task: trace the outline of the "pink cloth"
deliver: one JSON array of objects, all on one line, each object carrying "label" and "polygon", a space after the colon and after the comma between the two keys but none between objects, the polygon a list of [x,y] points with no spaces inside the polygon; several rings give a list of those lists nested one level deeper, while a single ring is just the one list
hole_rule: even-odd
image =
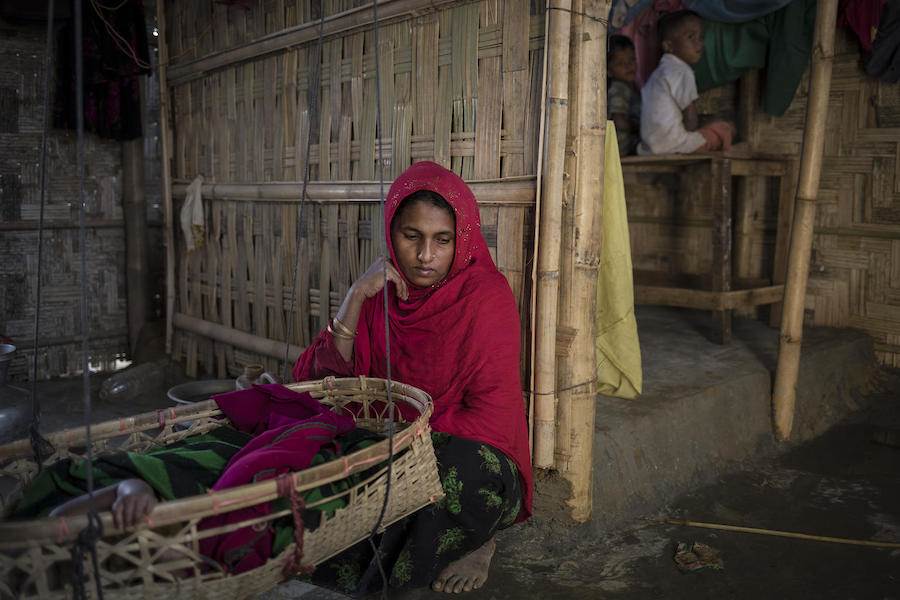
[{"label": "pink cloth", "polygon": [[[333,442],[335,437],[351,431],[355,428],[355,418],[333,412],[306,393],[300,394],[275,383],[215,396],[220,408],[236,428],[257,435],[233,457],[212,489],[220,490],[277,477],[282,474],[307,468],[322,446]],[[202,540],[200,544],[201,553],[219,562],[230,573],[241,573],[262,565],[271,557],[274,529],[269,525],[260,530],[248,527]],[[269,502],[215,515],[200,521],[199,529],[210,529],[268,515],[272,510]]]},{"label": "pink cloth", "polygon": [[[392,183],[385,205],[385,230],[391,259],[396,263],[389,226],[401,202],[416,191],[429,190],[441,195],[454,209],[456,223],[455,256],[447,277],[431,288],[417,288],[409,283],[409,300],[399,300],[391,283],[388,288],[392,378],[426,390],[435,401],[431,424],[433,430],[486,443],[498,448],[514,461],[522,478],[524,503],[518,520],[528,519],[532,511],[532,476],[524,402],[519,374],[520,346],[520,325],[516,303],[506,280],[494,264],[481,232],[479,211],[472,191],[457,175],[433,162],[416,162]],[[293,374],[296,380],[319,378],[326,375],[386,377],[385,335],[383,296],[379,294],[363,303],[357,330],[352,364],[344,361],[334,345],[332,336],[323,330],[296,362]]]},{"label": "pink cloth", "polygon": [[661,47],[658,37],[657,22],[662,14],[683,10],[684,6],[681,0],[655,0],[650,6],[617,32],[630,38],[634,44],[637,64],[636,81],[638,87],[642,87],[656,68],[662,54]]}]

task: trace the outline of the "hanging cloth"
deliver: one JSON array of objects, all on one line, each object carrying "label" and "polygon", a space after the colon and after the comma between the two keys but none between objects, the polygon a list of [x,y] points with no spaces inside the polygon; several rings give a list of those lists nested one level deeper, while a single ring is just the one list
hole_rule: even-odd
[{"label": "hanging cloth", "polygon": [[728,83],[737,79],[747,70],[765,67],[765,86],[762,101],[763,111],[774,116],[782,116],[790,105],[801,79],[809,64],[815,22],[816,0],[795,0],[782,9],[763,17],[739,24],[704,22],[704,49],[700,62],[694,66],[698,90],[702,91]]},{"label": "hanging cloth", "polygon": [[[84,96],[84,129],[104,138],[126,140],[138,138],[142,135],[141,114],[140,77],[150,73],[150,62],[142,0],[117,3],[117,6],[106,6],[102,3],[81,0],[84,19],[82,40],[84,72],[83,90]],[[54,127],[66,129],[76,129],[76,114],[75,56],[73,50],[74,23],[68,21],[60,30],[57,47],[57,90],[55,94]]]},{"label": "hanging cloth", "polygon": [[890,2],[885,7],[880,20],[877,33],[872,48],[872,54],[867,61],[866,68],[867,74],[887,83],[895,83],[900,81],[900,3]]},{"label": "hanging cloth", "polygon": [[706,20],[730,23],[741,23],[765,16],[780,9],[788,4],[793,0],[684,0],[685,8],[693,11]]},{"label": "hanging cloth", "polygon": [[[683,0],[684,8],[691,10],[704,19],[721,22],[736,23],[748,21],[768,14],[782,8],[793,0]],[[654,3],[654,0],[616,0],[610,10],[610,23],[613,28],[619,29],[631,22]]]},{"label": "hanging cloth", "polygon": [[838,9],[837,25],[851,29],[859,40],[862,50],[867,54],[872,51],[882,13],[887,0],[841,0]]},{"label": "hanging cloth", "polygon": [[612,121],[608,121],[605,148],[603,214],[601,238],[603,242],[601,253],[596,296],[595,331],[596,372],[599,394],[631,399],[639,395],[642,389],[642,364],[634,308],[631,253],[624,185],[615,126]]},{"label": "hanging cloth", "polygon": [[617,32],[630,38],[634,44],[637,64],[636,79],[639,88],[644,85],[658,65],[661,57],[661,48],[658,37],[657,23],[660,16],[665,13],[673,12],[683,9],[682,0],[653,0],[652,2],[635,6],[633,10],[643,7],[630,22]]},{"label": "hanging cloth", "polygon": [[180,222],[187,249],[190,252],[203,246],[205,241],[205,216],[202,199],[202,192],[203,177],[199,175],[187,186],[185,201],[180,212]]}]

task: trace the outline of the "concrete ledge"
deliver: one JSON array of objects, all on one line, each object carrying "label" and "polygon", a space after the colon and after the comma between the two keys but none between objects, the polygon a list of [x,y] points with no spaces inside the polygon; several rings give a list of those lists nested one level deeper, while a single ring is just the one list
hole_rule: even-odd
[{"label": "concrete ledge", "polygon": [[858,407],[856,398],[869,384],[877,368],[871,338],[854,330],[812,329],[805,332],[794,432],[791,444],[777,444],[772,434],[770,397],[779,333],[754,320],[735,320],[733,343],[723,347],[712,342],[712,321],[706,313],[656,307],[640,307],[638,318],[644,364],[644,396],[633,401],[599,397],[594,446],[595,464],[592,526],[607,531],[632,519],[657,513],[677,496],[738,467],[743,461],[775,454],[822,433]]}]

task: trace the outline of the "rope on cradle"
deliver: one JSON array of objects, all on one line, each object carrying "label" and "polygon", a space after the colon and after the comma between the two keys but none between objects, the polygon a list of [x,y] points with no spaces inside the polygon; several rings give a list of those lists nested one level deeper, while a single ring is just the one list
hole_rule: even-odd
[{"label": "rope on cradle", "polygon": [[78,572],[83,569],[83,558],[85,549],[91,555],[94,580],[98,599],[103,600],[102,584],[96,552],[96,542],[102,534],[102,527],[94,503],[94,483],[92,463],[93,453],[91,434],[92,411],[90,385],[89,347],[88,343],[89,329],[87,298],[87,281],[86,212],[84,181],[85,177],[83,59],[83,34],[82,1],[74,0],[74,7],[76,82],[77,150],[79,188],[79,221],[80,277],[80,316],[82,363],[82,388],[84,407],[87,489],[90,507],[88,514],[88,525],[79,535],[73,554],[75,564],[73,585],[84,598],[85,594],[83,572],[80,577]]},{"label": "rope on cradle", "polygon": [[96,547],[96,542],[102,538],[103,534],[102,522],[93,507],[88,514],[88,525],[79,533],[72,553],[73,559],[73,595],[76,600],[87,600],[88,596],[85,586],[86,577],[84,570],[85,553],[90,555],[95,583],[99,599],[103,598]]},{"label": "rope on cradle", "polygon": [[53,61],[52,50],[53,42],[54,0],[48,0],[47,34],[44,63],[43,98],[43,123],[41,143],[41,159],[40,174],[41,180],[37,248],[36,291],[36,301],[34,321],[34,334],[32,372],[30,391],[30,400],[32,408],[32,420],[28,430],[32,449],[39,470],[43,469],[43,461],[54,452],[53,446],[40,434],[41,409],[37,394],[38,358],[40,347],[40,317],[42,286],[43,232],[46,200],[47,154],[47,142],[49,126],[50,100],[49,85]]},{"label": "rope on cradle", "polygon": [[[388,408],[388,416],[387,425],[389,448],[384,500],[377,520],[369,536],[369,542],[382,581],[381,596],[383,600],[387,600],[388,579],[381,560],[381,554],[375,544],[375,537],[383,523],[390,497],[392,483],[394,451],[395,409],[392,393],[390,326],[388,294],[387,247],[385,246],[385,259],[383,263],[383,285],[382,289],[385,335],[386,389]],[[378,0],[372,0],[373,24],[373,40],[376,54],[375,61],[375,98],[376,120],[375,118],[379,174],[379,194],[382,219],[385,215],[383,139],[382,122],[380,62],[379,57],[380,50],[378,12]],[[386,230],[385,235],[391,234]]]},{"label": "rope on cradle", "polygon": [[303,567],[301,563],[303,558],[304,538],[304,526],[302,515],[305,505],[302,498],[298,496],[292,474],[288,472],[281,475],[277,478],[277,490],[279,497],[289,498],[292,515],[295,547],[293,552],[289,557],[283,568],[283,575],[288,576],[297,573],[307,574],[313,572],[313,567]]}]

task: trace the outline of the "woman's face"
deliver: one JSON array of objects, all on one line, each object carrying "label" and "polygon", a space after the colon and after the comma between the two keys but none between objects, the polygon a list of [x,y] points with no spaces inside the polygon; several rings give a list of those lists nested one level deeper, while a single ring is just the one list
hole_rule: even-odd
[{"label": "woman's face", "polygon": [[418,287],[429,287],[438,283],[446,277],[452,265],[455,251],[455,225],[453,217],[446,210],[435,205],[428,201],[415,201],[411,204],[403,207],[392,221],[391,238],[398,267],[409,282]]}]

